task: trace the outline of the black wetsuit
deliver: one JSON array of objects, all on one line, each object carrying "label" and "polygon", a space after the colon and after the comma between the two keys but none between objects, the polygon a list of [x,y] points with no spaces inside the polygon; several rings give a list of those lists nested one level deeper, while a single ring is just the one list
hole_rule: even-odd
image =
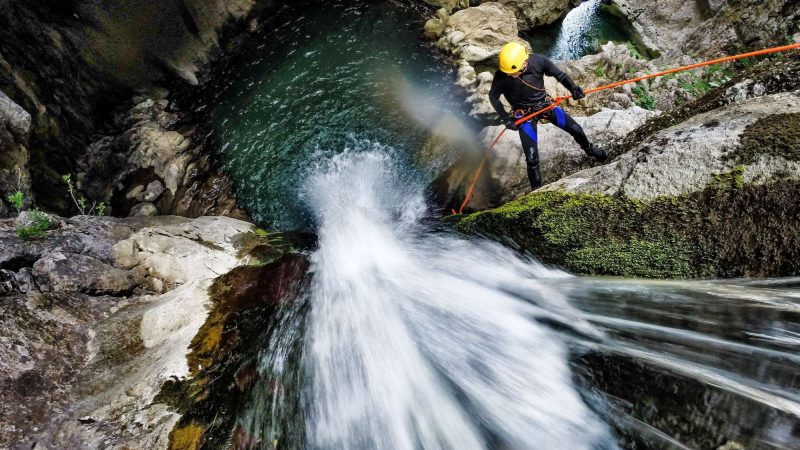
[{"label": "black wetsuit", "polygon": [[[511,105],[517,119],[549,105],[544,85],[543,75],[552,76],[571,92],[576,91],[577,85],[547,57],[536,54],[529,56],[526,69],[519,77],[512,77],[499,70],[495,72],[489,95],[490,102],[503,121],[507,122],[512,117],[505,110],[500,100],[502,94]],[[540,187],[542,183],[539,168],[537,125],[539,119],[545,119],[569,133],[588,155],[591,145],[581,126],[559,106],[552,110],[520,125],[518,129],[526,160],[528,177],[533,190]]]}]

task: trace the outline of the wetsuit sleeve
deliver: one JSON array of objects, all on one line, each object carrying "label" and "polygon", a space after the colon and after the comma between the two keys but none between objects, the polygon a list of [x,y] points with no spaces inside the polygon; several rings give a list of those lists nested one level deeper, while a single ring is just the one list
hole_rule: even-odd
[{"label": "wetsuit sleeve", "polygon": [[489,99],[491,104],[497,113],[500,117],[502,122],[506,122],[510,119],[510,115],[508,113],[505,109],[500,99],[500,95],[503,93],[502,82],[499,77],[495,75],[489,92]]},{"label": "wetsuit sleeve", "polygon": [[573,81],[567,74],[556,66],[549,58],[542,56],[543,62],[543,69],[544,74],[554,77],[558,81],[571,92],[572,92],[577,85]]}]

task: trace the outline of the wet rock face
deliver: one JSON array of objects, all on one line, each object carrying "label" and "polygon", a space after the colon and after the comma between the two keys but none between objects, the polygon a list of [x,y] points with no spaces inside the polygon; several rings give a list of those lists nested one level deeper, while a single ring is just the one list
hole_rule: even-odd
[{"label": "wet rock face", "polygon": [[[258,356],[274,336],[273,330],[279,318],[277,312],[301,301],[308,282],[308,261],[305,256],[295,253],[285,253],[273,248],[271,262],[261,266],[240,267],[217,279],[210,289],[213,304],[212,311],[192,342],[189,358],[193,376],[180,386],[181,393],[171,397],[185,399],[180,405],[183,415],[170,434],[170,449],[185,449],[186,435],[199,428],[200,432],[194,439],[196,444],[187,448],[220,448],[233,441],[235,449],[258,448],[258,443],[236,424],[236,420],[257,387],[265,384],[281,391],[288,388],[275,379],[261,379],[267,376],[258,368]],[[286,432],[287,436],[300,432],[296,428]],[[287,364],[296,364],[297,360],[291,357]],[[275,423],[277,429],[285,424]]]},{"label": "wet rock face", "polygon": [[[612,423],[624,423],[628,416],[649,425],[691,448],[734,450],[757,447],[760,442],[771,441],[780,446],[792,440],[791,431],[795,420],[791,414],[766,406],[760,402],[741,397],[729,391],[675,373],[668,369],[644,363],[628,357],[595,353],[589,353],[575,358],[577,364],[592,368],[581,373],[582,381],[605,394],[613,408],[605,414],[617,416],[609,418]],[[664,445],[648,433],[636,432],[630,428],[621,430],[623,448],[658,448]],[[753,420],[744,421],[737,417],[737,411],[748,410]]]}]

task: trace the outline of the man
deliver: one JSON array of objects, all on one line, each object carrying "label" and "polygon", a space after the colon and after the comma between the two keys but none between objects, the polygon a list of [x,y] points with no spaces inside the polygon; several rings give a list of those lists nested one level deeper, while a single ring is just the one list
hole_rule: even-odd
[{"label": "man", "polygon": [[[602,162],[608,157],[603,149],[590,143],[581,126],[561,108],[557,107],[530,120],[517,127],[515,121],[550,104],[544,86],[543,76],[548,75],[554,77],[571,92],[573,99],[578,100],[585,97],[582,89],[577,85],[547,57],[536,54],[529,56],[526,49],[520,43],[512,42],[502,46],[499,56],[499,70],[495,72],[489,96],[492,105],[503,121],[507,129],[518,130],[526,160],[528,177],[533,191],[542,185],[542,181],[539,166],[537,127],[538,120],[545,119],[568,132],[588,155]],[[500,95],[504,95],[513,108],[513,116],[506,112],[500,100]]]}]

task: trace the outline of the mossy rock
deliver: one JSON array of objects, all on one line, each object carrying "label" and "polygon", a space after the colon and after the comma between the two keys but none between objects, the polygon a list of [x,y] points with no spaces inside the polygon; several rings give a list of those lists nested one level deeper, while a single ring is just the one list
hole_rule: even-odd
[{"label": "mossy rock", "polygon": [[184,426],[174,429],[170,435],[170,450],[196,450],[201,446],[204,427],[195,423],[190,423]]},{"label": "mossy rock", "polygon": [[702,191],[677,197],[662,197],[646,204],[629,198],[555,191],[535,192],[495,209],[472,214],[461,219],[455,226],[460,232],[481,234],[503,241],[511,241],[514,245],[546,262],[578,274],[657,278],[694,278],[795,275],[800,273],[800,201],[800,182],[784,181],[762,186],[743,186],[741,171],[735,170],[716,176],[717,181]]},{"label": "mossy rock", "polygon": [[[793,53],[787,53],[764,58],[751,67],[746,67],[741,63],[735,63],[732,69],[735,75],[723,85],[712,89],[700,98],[650,120],[620,141],[609,146],[609,154],[613,157],[630,151],[660,131],[678,124],[694,116],[734,103],[737,97],[730,93],[736,87],[746,83],[751,89],[757,85],[760,90],[757,96],[761,96],[794,91],[800,83],[800,56]],[[758,136],[760,127],[766,125],[771,135],[783,142],[792,142],[778,136],[791,136],[791,127],[797,137],[797,127],[790,122],[786,123],[776,121],[772,124],[760,123],[751,127],[752,140],[743,139],[744,146],[754,148],[766,143]],[[784,143],[775,148],[785,148]],[[746,165],[746,159],[739,162]]]},{"label": "mossy rock", "polygon": [[741,144],[738,151],[730,155],[731,159],[740,164],[751,164],[756,162],[761,155],[784,158],[789,161],[800,161],[800,113],[775,114],[758,120],[746,128],[740,139]]}]

